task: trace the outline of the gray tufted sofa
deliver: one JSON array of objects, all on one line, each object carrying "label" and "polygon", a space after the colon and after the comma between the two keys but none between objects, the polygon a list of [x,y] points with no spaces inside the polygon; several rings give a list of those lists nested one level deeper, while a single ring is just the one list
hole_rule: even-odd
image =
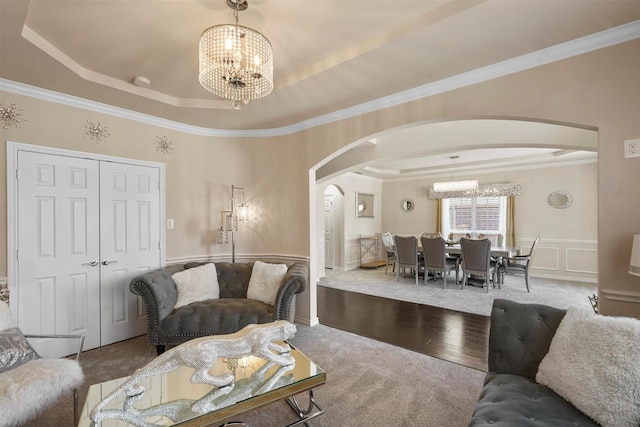
[{"label": "gray tufted sofa", "polygon": [[171,265],[163,269],[155,270],[133,278],[130,284],[130,291],[143,299],[147,314],[148,342],[156,346],[158,355],[162,353],[167,345],[176,345],[197,337],[236,332],[249,324],[267,323],[277,320],[291,320],[291,308],[294,295],[302,292],[306,287],[308,275],[308,266],[304,263],[292,263],[283,279],[277,294],[275,307],[260,301],[247,299],[247,290],[254,263],[231,263],[221,262],[215,263],[220,291],[220,298],[194,303],[174,309],[177,298],[177,289],[171,274],[205,264],[194,261],[191,263]]},{"label": "gray tufted sofa", "polygon": [[492,308],[489,340],[488,371],[478,403],[469,425],[470,427],[485,426],[549,427],[566,426],[599,426],[596,423],[546,386],[536,383],[535,379],[539,364],[547,353],[554,334],[565,314],[564,310],[538,304],[522,304],[502,299],[495,299]]}]

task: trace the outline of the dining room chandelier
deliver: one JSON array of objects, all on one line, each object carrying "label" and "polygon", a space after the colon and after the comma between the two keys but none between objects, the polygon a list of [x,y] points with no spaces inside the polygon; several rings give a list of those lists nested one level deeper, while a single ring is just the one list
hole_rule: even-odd
[{"label": "dining room chandelier", "polygon": [[464,191],[475,190],[478,188],[478,180],[456,180],[452,181],[434,182],[433,186],[433,190],[437,192]]},{"label": "dining room chandelier", "polygon": [[454,169],[453,175],[451,181],[433,182],[433,192],[446,192],[469,191],[478,190],[478,180],[455,180],[455,176],[458,169],[456,161],[460,157],[456,155],[449,157],[453,163]]},{"label": "dining room chandelier", "polygon": [[199,82],[207,90],[215,95],[230,100],[234,109],[238,109],[252,101],[268,95],[273,90],[273,53],[271,44],[265,36],[251,28],[239,25],[239,12],[247,9],[249,3],[245,0],[226,0],[227,5],[232,9],[236,24],[224,24],[211,26],[202,33],[199,45]]}]

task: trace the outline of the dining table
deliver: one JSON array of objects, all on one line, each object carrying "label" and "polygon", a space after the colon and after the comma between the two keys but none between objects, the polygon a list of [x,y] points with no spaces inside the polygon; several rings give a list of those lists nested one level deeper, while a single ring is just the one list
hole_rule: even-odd
[{"label": "dining table", "polygon": [[[519,250],[517,247],[507,246],[506,245],[494,246],[492,245],[490,249],[490,256],[497,258],[509,258],[514,256],[518,254]],[[461,255],[462,251],[461,246],[459,242],[447,242],[446,245],[445,250],[448,254],[452,254]]]}]

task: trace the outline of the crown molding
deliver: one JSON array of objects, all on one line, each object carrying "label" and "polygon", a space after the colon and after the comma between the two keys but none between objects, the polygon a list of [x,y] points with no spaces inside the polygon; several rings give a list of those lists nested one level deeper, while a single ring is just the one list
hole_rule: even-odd
[{"label": "crown molding", "polygon": [[537,67],[640,38],[640,19],[626,24],[534,52],[503,61],[371,101],[281,127],[246,130],[230,130],[209,128],[190,125],[129,110],[4,79],[0,79],[0,90],[83,109],[140,122],[181,132],[203,136],[220,137],[269,137],[289,135],[311,128],[350,118],[472,85]]}]

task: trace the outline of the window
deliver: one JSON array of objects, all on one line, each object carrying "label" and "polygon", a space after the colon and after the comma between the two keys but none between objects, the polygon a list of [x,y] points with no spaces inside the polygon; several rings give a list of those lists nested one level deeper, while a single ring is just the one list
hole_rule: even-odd
[{"label": "window", "polygon": [[474,237],[480,234],[499,234],[506,235],[506,197],[477,197],[473,198],[442,199],[442,231],[444,236],[448,236],[449,233],[460,234],[470,234]]}]

